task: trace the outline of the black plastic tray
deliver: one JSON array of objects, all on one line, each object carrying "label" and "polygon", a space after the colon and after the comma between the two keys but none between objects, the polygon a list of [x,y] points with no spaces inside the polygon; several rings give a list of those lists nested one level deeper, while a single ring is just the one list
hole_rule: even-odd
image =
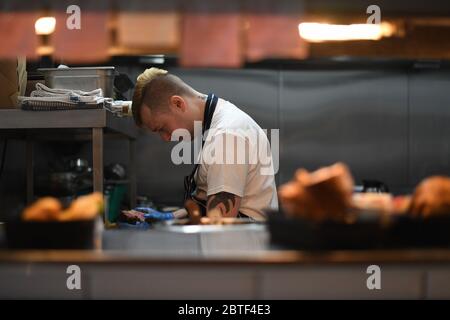
[{"label": "black plastic tray", "polygon": [[450,248],[450,214],[424,219],[404,215],[393,218],[389,224],[384,224],[378,219],[361,219],[351,224],[340,223],[333,221],[326,221],[319,223],[312,223],[311,221],[299,218],[287,218],[283,213],[270,211],[268,215],[268,227],[272,244],[290,249],[307,250],[349,250],[382,249],[423,248]]},{"label": "black plastic tray", "polygon": [[6,244],[8,248],[15,249],[93,249],[95,241],[95,220],[81,220],[79,221],[57,222],[34,222],[12,221],[5,223]]}]

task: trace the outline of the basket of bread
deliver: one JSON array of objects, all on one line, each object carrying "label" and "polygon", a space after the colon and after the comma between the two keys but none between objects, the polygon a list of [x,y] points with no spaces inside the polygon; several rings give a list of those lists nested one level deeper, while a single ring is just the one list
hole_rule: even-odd
[{"label": "basket of bread", "polygon": [[99,241],[97,235],[99,217],[103,209],[103,197],[101,193],[96,192],[91,194],[81,196],[72,201],[67,207],[63,207],[62,203],[56,198],[50,197],[44,197],[39,199],[24,209],[18,218],[7,222],[5,226],[7,246],[12,249],[92,249],[99,246]]},{"label": "basket of bread", "polygon": [[336,164],[310,172],[305,169],[298,169],[291,180],[279,188],[280,212],[268,212],[268,225],[273,244],[300,249],[374,249],[430,247],[450,247],[450,178],[443,176],[435,176],[424,179],[411,194],[395,196],[386,192],[355,192],[354,180],[348,167],[342,163]]}]

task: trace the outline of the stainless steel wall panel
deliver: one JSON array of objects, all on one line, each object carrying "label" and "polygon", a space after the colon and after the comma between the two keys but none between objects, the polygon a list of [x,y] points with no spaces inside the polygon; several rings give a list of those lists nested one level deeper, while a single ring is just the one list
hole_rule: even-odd
[{"label": "stainless steel wall panel", "polygon": [[410,139],[410,182],[414,185],[424,178],[431,175],[438,174],[445,174],[450,175],[450,72],[441,70],[431,71],[427,71],[421,70],[412,72],[409,79],[410,93]]},{"label": "stainless steel wall panel", "polygon": [[289,180],[297,167],[304,167],[310,170],[339,161],[344,162],[349,165],[357,182],[363,179],[378,179],[385,182],[394,189],[399,189],[407,185],[408,180],[407,159],[407,147],[408,131],[406,119],[407,115],[407,76],[399,72],[370,70],[365,71],[327,70],[317,70],[315,71],[283,71],[282,76],[281,103],[280,115],[281,123],[281,182]]}]

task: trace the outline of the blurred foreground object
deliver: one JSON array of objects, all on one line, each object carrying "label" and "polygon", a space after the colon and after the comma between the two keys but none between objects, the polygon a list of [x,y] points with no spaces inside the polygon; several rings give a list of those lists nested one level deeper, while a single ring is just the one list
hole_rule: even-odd
[{"label": "blurred foreground object", "polygon": [[25,209],[22,215],[23,220],[28,221],[45,221],[58,220],[59,215],[62,210],[62,206],[59,200],[55,198],[49,197],[45,197],[38,200],[33,204]]},{"label": "blurred foreground object", "polygon": [[340,162],[329,167],[322,168],[311,173],[304,169],[298,169],[295,174],[293,180],[281,186],[279,191],[279,195],[282,208],[286,215],[303,218],[313,221],[320,222],[326,220],[333,220],[342,222],[351,220],[352,213],[370,212],[383,215],[402,214],[409,214],[413,217],[428,218],[432,216],[450,214],[450,178],[445,176],[434,176],[425,179],[417,186],[413,195],[402,195],[394,196],[387,192],[373,192],[353,193],[353,179],[347,167]]},{"label": "blurred foreground object", "polygon": [[64,210],[61,203],[58,199],[51,197],[45,197],[38,200],[29,206],[22,212],[21,219],[14,219],[6,222],[6,237],[7,247],[13,249],[101,249],[101,235],[103,228],[99,214],[103,209],[103,195],[97,192],[85,196],[81,196],[72,202],[68,208]]},{"label": "blurred foreground object", "polygon": [[62,211],[62,205],[57,198],[47,197],[40,199],[28,207],[23,211],[22,218],[25,221],[65,221],[88,220],[95,219],[95,217],[99,215],[103,208],[103,194],[96,192],[89,195],[81,196],[74,200],[68,208]]},{"label": "blurred foreground object", "polygon": [[369,192],[367,193],[357,193],[353,195],[352,204],[353,208],[358,209],[362,211],[375,211],[379,213],[386,214],[398,214],[405,213],[409,210],[411,202],[411,196],[407,195],[394,196],[388,193],[379,193]]},{"label": "blurred foreground object", "polygon": [[337,163],[329,167],[325,167],[311,173],[304,169],[297,170],[294,176],[293,180],[282,186],[279,191],[279,195],[282,207],[287,215],[301,217],[317,221],[321,221],[326,219],[339,220],[344,220],[346,213],[352,202],[353,183],[353,179],[347,166],[342,163]]},{"label": "blurred foreground object", "polygon": [[416,188],[413,195],[393,195],[379,188],[366,188],[371,192],[352,192],[352,178],[346,166],[340,163],[310,173],[304,169],[298,169],[292,180],[279,188],[279,196],[282,210],[286,214],[281,214],[277,211],[268,211],[268,227],[272,244],[298,250],[333,250],[415,248],[450,248],[450,177],[435,176],[424,179]]},{"label": "blurred foreground object", "polygon": [[422,181],[416,188],[412,198],[411,209],[411,213],[416,216],[421,216],[425,218],[436,215],[446,214],[450,214],[450,178],[443,176],[432,176]]}]

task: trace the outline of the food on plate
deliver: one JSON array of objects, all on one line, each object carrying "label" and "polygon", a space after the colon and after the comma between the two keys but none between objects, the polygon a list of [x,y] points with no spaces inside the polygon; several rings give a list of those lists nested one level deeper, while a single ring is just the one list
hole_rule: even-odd
[{"label": "food on plate", "polygon": [[404,213],[409,210],[411,200],[411,196],[394,196],[388,193],[355,193],[353,196],[353,207],[360,210],[377,211],[383,213]]},{"label": "food on plate", "polygon": [[401,195],[393,197],[393,202],[392,211],[395,213],[405,213],[409,212],[411,206],[412,198],[410,195]]},{"label": "food on plate", "polygon": [[25,209],[22,214],[22,219],[25,221],[64,221],[85,220],[94,219],[101,211],[103,207],[103,197],[101,193],[96,192],[89,195],[81,196],[72,202],[68,208],[64,210],[59,200],[52,197],[45,197],[38,200]]},{"label": "food on plate", "polygon": [[394,196],[389,193],[377,193],[373,192],[359,193],[353,193],[353,179],[347,167],[341,163],[337,163],[331,166],[322,168],[312,172],[302,169],[297,170],[292,180],[280,187],[278,193],[281,207],[286,215],[294,217],[299,217],[318,222],[326,220],[333,220],[350,223],[359,215],[366,211],[376,213],[389,220],[392,215],[403,214],[409,214],[414,217],[426,218],[439,215],[450,214],[450,178],[445,176],[432,176],[422,181],[416,188],[413,195],[402,195]]},{"label": "food on plate", "polygon": [[62,205],[57,199],[50,197],[45,197],[38,200],[24,210],[22,216],[23,220],[28,221],[44,221],[57,220],[60,213],[62,209]]},{"label": "food on plate", "polygon": [[393,211],[393,198],[391,194],[387,193],[374,193],[371,192],[367,193],[354,193],[352,201],[353,207],[361,210],[376,211],[387,213]]},{"label": "food on plate", "polygon": [[281,205],[285,213],[290,216],[294,216],[306,218],[315,221],[322,221],[326,219],[331,219],[341,221],[345,220],[346,214],[348,210],[352,205],[353,179],[347,166],[342,163],[337,163],[331,166],[322,168],[313,172],[302,169],[297,170],[292,180],[280,187],[279,194]]},{"label": "food on plate", "polygon": [[411,202],[411,213],[416,216],[427,218],[427,217],[445,214],[450,214],[450,178],[445,176],[432,176],[422,181],[416,188],[413,194]]}]

